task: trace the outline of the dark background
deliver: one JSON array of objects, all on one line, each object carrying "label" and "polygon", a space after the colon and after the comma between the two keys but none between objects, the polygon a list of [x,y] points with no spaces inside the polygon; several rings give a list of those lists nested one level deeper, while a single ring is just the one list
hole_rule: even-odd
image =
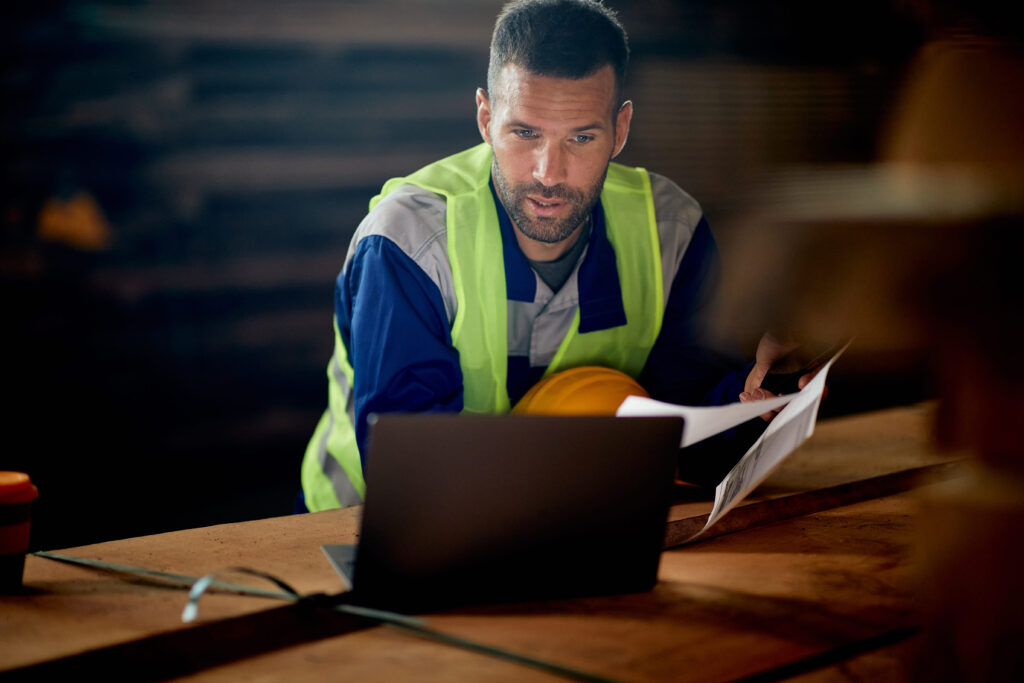
[{"label": "dark background", "polygon": [[[253,0],[249,2],[66,2],[5,5],[0,24],[0,145],[0,249],[4,407],[0,469],[27,470],[39,487],[32,545],[49,548],[291,512],[304,448],[327,398],[325,369],[331,350],[332,287],[353,231],[383,181],[477,142],[472,93],[485,82],[488,37],[500,3],[472,0],[343,2]],[[667,174],[701,201],[714,230],[727,233],[740,195],[771,169],[791,164],[871,162],[907,65],[926,34],[908,2],[661,2],[613,2],[631,36],[633,58],[628,93],[636,103],[633,131],[622,160]],[[929,392],[912,367],[907,376],[844,376],[839,364],[824,416],[920,399]],[[94,199],[111,242],[92,249],[39,230],[45,205],[84,198]]]}]

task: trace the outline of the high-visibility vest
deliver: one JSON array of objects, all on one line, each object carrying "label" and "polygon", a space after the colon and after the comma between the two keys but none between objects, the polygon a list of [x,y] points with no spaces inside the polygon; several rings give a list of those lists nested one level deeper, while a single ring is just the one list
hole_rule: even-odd
[{"label": "high-visibility vest", "polygon": [[[507,364],[507,301],[501,232],[496,206],[489,184],[493,150],[482,144],[429,165],[406,177],[390,179],[370,202],[371,209],[397,187],[410,184],[446,197],[446,230],[448,255],[458,307],[451,331],[452,342],[458,351],[462,375],[464,413],[505,413],[511,408],[506,386]],[[596,365],[620,369],[635,378],[642,369],[660,330],[664,306],[661,255],[649,176],[645,170],[610,163],[601,196],[607,235],[614,251],[626,321],[624,325],[579,333],[579,310],[544,375],[579,366]],[[366,491],[354,429],[347,411],[327,410],[321,418],[305,454],[302,477],[307,507],[313,511],[360,503]],[[329,375],[330,392],[340,392],[339,379],[354,387],[354,374],[335,324],[336,348]]]}]

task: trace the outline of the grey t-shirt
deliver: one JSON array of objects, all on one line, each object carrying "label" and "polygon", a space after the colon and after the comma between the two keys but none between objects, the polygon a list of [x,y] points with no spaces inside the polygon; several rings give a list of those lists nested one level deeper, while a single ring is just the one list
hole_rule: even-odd
[{"label": "grey t-shirt", "polygon": [[588,242],[591,231],[592,221],[588,219],[587,224],[570,250],[553,261],[536,261],[527,259],[531,267],[550,288],[554,292],[558,292],[568,279],[571,274]]}]

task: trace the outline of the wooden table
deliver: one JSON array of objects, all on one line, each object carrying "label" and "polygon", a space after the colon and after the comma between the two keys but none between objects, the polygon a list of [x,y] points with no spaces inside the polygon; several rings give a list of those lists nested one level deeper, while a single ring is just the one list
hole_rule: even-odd
[{"label": "wooden table", "polygon": [[[926,467],[934,476],[952,456],[934,452],[929,438],[932,407],[927,404],[828,421],[733,515],[854,481],[901,481],[895,488],[869,484],[854,503],[850,497],[818,497],[810,514],[805,507],[774,523],[754,514],[748,521],[757,526],[664,551],[656,588],[649,593],[465,609],[428,616],[431,628],[609,678],[633,681],[779,679],[804,673],[806,680],[827,680],[839,670],[897,679],[914,639],[904,639],[919,622],[914,548],[916,514],[925,485],[909,489],[908,478],[893,479],[894,473]],[[63,675],[159,679],[186,675],[201,680],[459,680],[514,681],[553,678],[548,672],[458,648],[324,608],[231,594],[210,593],[202,598],[198,622],[186,625],[180,621],[187,593],[165,581],[73,566],[30,555],[25,568],[26,594],[0,598],[0,673],[29,679]],[[354,542],[358,531],[357,508],[188,530],[80,547],[62,553],[193,576],[234,566],[252,567],[285,579],[301,593],[337,592],[343,585],[321,553],[320,544]],[[691,525],[712,505],[706,495],[675,506],[669,527]]]}]

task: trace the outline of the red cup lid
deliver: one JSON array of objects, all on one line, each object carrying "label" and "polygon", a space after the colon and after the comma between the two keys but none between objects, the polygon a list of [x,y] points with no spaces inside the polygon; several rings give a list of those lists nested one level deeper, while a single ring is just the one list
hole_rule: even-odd
[{"label": "red cup lid", "polygon": [[22,472],[6,471],[0,471],[0,504],[11,504],[32,501],[38,496],[37,488],[32,484],[28,475]]}]

